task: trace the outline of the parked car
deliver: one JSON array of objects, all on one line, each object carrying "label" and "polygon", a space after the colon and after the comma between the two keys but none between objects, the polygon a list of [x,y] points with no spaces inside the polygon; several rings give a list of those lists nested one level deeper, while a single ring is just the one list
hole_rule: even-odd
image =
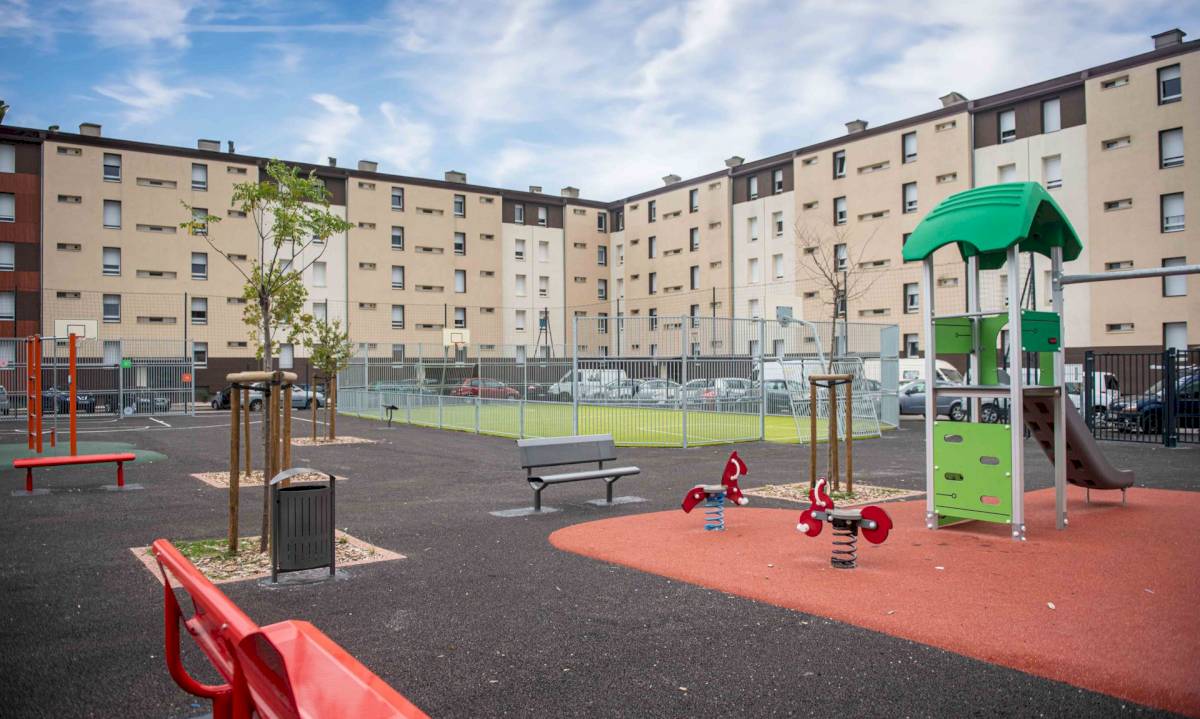
[{"label": "parked car", "polygon": [[713,386],[705,390],[701,395],[702,399],[723,402],[735,401],[756,398],[754,391],[754,384],[750,379],[734,378],[718,378],[713,381]]},{"label": "parked car", "polygon": [[638,399],[640,390],[641,383],[639,380],[627,379],[621,379],[605,386],[601,394],[601,398],[607,401],[626,401]]},{"label": "parked car", "polygon": [[292,394],[291,403],[293,408],[310,408],[315,396],[318,408],[324,407],[326,400],[324,394],[320,391],[312,391],[307,384],[294,384],[292,387]]},{"label": "parked car", "polygon": [[[900,414],[907,414],[924,415],[926,386],[924,380],[918,380],[902,386],[899,391]],[[937,412],[939,416],[946,416],[955,421],[964,421],[967,416],[967,404],[965,398],[939,394],[937,400]],[[944,384],[939,387],[953,387],[953,385]]]},{"label": "parked car", "polygon": [[125,413],[152,414],[169,412],[171,407],[171,398],[163,393],[151,392],[139,392],[125,396]]},{"label": "parked car", "polygon": [[679,397],[680,385],[670,380],[658,379],[643,381],[638,391],[638,398],[640,402],[668,403],[673,402]]},{"label": "parked car", "polygon": [[[227,386],[215,394],[210,401],[210,406],[214,409],[230,409],[230,393],[231,387]],[[257,411],[262,408],[263,398],[262,392],[254,388],[250,393],[250,407],[251,411]]]},{"label": "parked car", "polygon": [[[70,408],[70,394],[68,390],[60,389],[56,385],[42,391],[42,412],[47,413],[69,414]],[[77,412],[95,413],[96,408],[96,401],[92,395],[84,393],[77,393],[75,403]]]},{"label": "parked car", "polygon": [[520,393],[516,390],[497,380],[484,378],[470,378],[464,380],[461,385],[452,389],[450,393],[452,396],[467,397],[479,397],[489,399],[520,399]]},{"label": "parked car", "polygon": [[[1156,434],[1162,431],[1164,423],[1165,401],[1165,391],[1169,388],[1161,379],[1140,395],[1126,395],[1108,406],[1108,419],[1123,431]],[[1175,386],[1176,405],[1175,410],[1176,422],[1179,427],[1200,427],[1200,373],[1190,372],[1177,378]]]},{"label": "parked car", "polygon": [[624,369],[598,368],[579,368],[577,382],[572,383],[572,372],[568,372],[561,377],[559,381],[549,386],[546,390],[546,394],[549,399],[556,401],[567,402],[572,401],[572,393],[574,388],[578,389],[579,399],[583,400],[601,396],[605,387],[610,384],[628,378]]},{"label": "parked car", "polygon": [[800,398],[807,397],[804,387],[798,382],[779,379],[766,380],[765,387],[767,414],[777,414],[792,415],[791,405],[793,397]]},{"label": "parked car", "polygon": [[685,402],[690,405],[701,402],[704,394],[715,387],[715,381],[712,379],[693,379],[683,384],[680,391]]}]

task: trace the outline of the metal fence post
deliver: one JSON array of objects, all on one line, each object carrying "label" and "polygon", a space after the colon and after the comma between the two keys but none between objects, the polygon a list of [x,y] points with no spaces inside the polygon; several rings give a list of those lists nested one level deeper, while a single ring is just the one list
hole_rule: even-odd
[{"label": "metal fence post", "polygon": [[1084,357],[1082,403],[1085,422],[1095,437],[1096,430],[1093,410],[1094,400],[1095,356],[1093,350],[1087,350]]},{"label": "metal fence post", "polygon": [[124,373],[123,360],[125,355],[124,348],[124,339],[118,340],[117,376],[118,380],[117,397],[117,405],[114,409],[118,419],[122,418],[125,406],[124,397]]},{"label": "metal fence post", "polygon": [[687,383],[688,371],[688,354],[686,320],[680,323],[681,329],[680,337],[681,341],[680,358],[681,362],[680,383],[681,407],[681,439],[683,448],[688,448],[687,399],[685,388]]},{"label": "metal fence post", "polygon": [[522,362],[522,388],[521,399],[519,405],[519,432],[518,436],[523,439],[525,436],[525,410],[528,399],[528,359],[526,356]]},{"label": "metal fence post", "polygon": [[578,315],[572,318],[573,329],[572,334],[572,369],[571,373],[572,419],[572,432],[575,436],[579,434],[579,403],[578,380],[579,367],[578,356],[578,350],[579,344],[577,340],[578,334]]},{"label": "metal fence post", "polygon": [[1177,447],[1178,441],[1177,415],[1178,399],[1176,372],[1176,352],[1170,348],[1166,348],[1163,352],[1164,379],[1163,396],[1163,417],[1161,421],[1164,447],[1172,448]]},{"label": "metal fence post", "polygon": [[765,374],[765,357],[766,323],[766,319],[759,319],[759,351],[757,359],[757,366],[760,389],[760,435],[759,440],[765,441],[765,424],[767,408],[767,398]]}]

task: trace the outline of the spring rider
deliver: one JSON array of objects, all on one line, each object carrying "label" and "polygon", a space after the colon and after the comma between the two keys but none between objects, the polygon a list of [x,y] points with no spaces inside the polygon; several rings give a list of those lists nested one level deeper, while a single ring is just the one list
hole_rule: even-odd
[{"label": "spring rider", "polygon": [[825,477],[820,477],[810,491],[811,506],[801,513],[796,529],[811,537],[816,537],[821,533],[824,522],[829,521],[833,527],[834,537],[831,564],[834,568],[852,569],[857,566],[857,540],[860,529],[864,538],[875,545],[885,541],[893,525],[889,515],[880,507],[873,505],[857,508],[835,508],[834,503],[827,491],[828,482]]},{"label": "spring rider", "polygon": [[735,450],[730,455],[726,463],[720,485],[696,485],[687,492],[682,503],[684,513],[688,513],[703,500],[705,509],[705,531],[721,531],[725,529],[724,514],[724,506],[727,498],[739,505],[748,505],[748,500],[743,494],[738,484],[740,477],[748,473],[748,468]]}]

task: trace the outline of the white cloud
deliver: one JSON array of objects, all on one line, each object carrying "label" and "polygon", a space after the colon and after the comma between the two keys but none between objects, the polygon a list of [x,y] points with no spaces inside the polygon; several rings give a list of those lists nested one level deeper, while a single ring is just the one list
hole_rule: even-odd
[{"label": "white cloud", "polygon": [[176,48],[182,48],[188,45],[188,15],[200,5],[199,0],[91,0],[88,6],[90,30],[101,44],[111,46],[137,45],[142,46],[164,42]]},{"label": "white cloud", "polygon": [[429,154],[433,148],[435,135],[433,127],[425,123],[412,120],[391,103],[385,102],[380,105],[379,110],[387,125],[386,131],[380,136],[372,134],[370,143],[362,149],[363,157],[377,157],[385,163],[384,171],[405,174],[417,174],[429,170]]},{"label": "white cloud", "polygon": [[123,117],[129,124],[142,124],[155,121],[169,114],[180,101],[188,96],[209,97],[208,93],[195,87],[185,86],[167,86],[158,75],[150,71],[138,71],[127,77],[125,82],[94,86],[96,92],[125,106]]},{"label": "white cloud", "polygon": [[317,163],[324,163],[328,157],[337,157],[343,149],[350,149],[353,136],[362,124],[362,118],[357,105],[343,100],[334,94],[313,94],[310,99],[322,109],[309,120],[303,123],[302,132],[303,140],[296,150],[299,160]]}]

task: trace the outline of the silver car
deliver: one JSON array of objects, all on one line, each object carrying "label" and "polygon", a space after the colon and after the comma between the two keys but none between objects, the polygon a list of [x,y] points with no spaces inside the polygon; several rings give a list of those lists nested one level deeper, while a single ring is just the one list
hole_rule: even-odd
[{"label": "silver car", "polygon": [[[916,380],[900,387],[899,396],[900,414],[925,415],[925,394],[926,386],[924,380]],[[939,416],[946,416],[955,421],[964,421],[967,416],[967,404],[965,398],[939,394],[937,398],[937,412]],[[950,387],[954,386],[944,384],[939,387]]]},{"label": "silver car", "polygon": [[670,380],[660,379],[652,379],[642,383],[638,391],[638,399],[643,402],[664,403],[674,402],[679,397],[680,385]]}]

